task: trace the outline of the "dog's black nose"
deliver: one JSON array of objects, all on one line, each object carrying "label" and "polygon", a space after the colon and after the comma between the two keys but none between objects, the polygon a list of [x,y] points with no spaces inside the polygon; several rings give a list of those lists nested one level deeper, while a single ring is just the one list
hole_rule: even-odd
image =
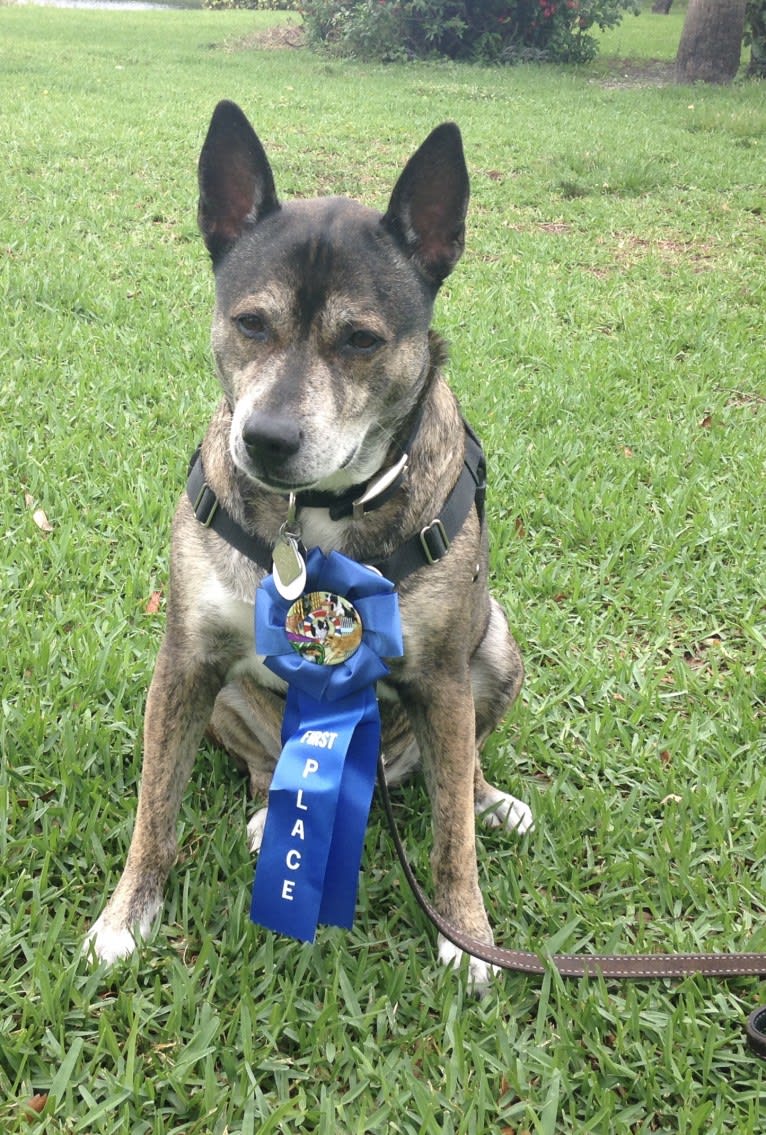
[{"label": "dog's black nose", "polygon": [[284,462],[299,451],[302,440],[302,432],[291,418],[256,411],[250,415],[243,426],[242,435],[245,446],[251,458],[264,465]]}]

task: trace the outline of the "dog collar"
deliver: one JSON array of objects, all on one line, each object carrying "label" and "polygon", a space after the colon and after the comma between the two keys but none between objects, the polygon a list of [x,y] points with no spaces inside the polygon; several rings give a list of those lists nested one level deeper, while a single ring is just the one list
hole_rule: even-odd
[{"label": "dog collar", "polygon": [[366,482],[352,486],[340,494],[312,490],[294,495],[297,508],[326,508],[332,520],[337,520],[350,515],[357,521],[367,513],[380,507],[395,494],[401,485],[409,458],[409,452],[422,423],[425,402],[424,398],[417,408],[411,421],[406,441],[398,446],[400,457],[392,466],[378,473]]},{"label": "dog collar", "polygon": [[298,508],[326,508],[332,520],[337,520],[351,514],[355,520],[361,519],[366,513],[379,507],[394,495],[401,485],[410,455],[405,451],[394,465],[380,473],[365,483],[353,486],[341,494],[310,490],[306,492],[295,494],[295,501]]},{"label": "dog collar", "polygon": [[[486,463],[480,442],[468,423],[464,421],[464,463],[458,478],[437,516],[402,543],[398,549],[385,559],[371,565],[396,584],[417,569],[435,563],[446,555],[452,541],[459,532],[471,508],[475,506],[479,520],[483,521],[486,486]],[[231,517],[207,482],[199,446],[190,460],[186,489],[195,517],[205,527],[212,528],[221,538],[265,570],[270,572],[273,558],[273,545],[246,531]],[[379,504],[381,494],[392,495],[398,485],[395,475],[391,483],[382,487],[376,495]],[[306,506],[305,496],[299,498],[299,504]],[[377,478],[367,488],[372,489]]]}]

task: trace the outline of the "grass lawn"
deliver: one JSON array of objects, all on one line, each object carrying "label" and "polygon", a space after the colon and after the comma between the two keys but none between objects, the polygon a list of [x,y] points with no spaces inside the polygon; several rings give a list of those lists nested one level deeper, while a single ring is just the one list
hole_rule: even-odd
[{"label": "grass lawn", "polygon": [[[523,698],[487,750],[490,778],[532,803],[538,827],[520,843],[491,831],[479,835],[480,873],[498,941],[533,950],[766,950],[766,350],[766,103],[762,84],[677,88],[666,83],[683,16],[626,18],[592,68],[361,67],[291,50],[243,49],[243,38],[279,18],[244,12],[81,12],[15,7],[0,9],[0,276],[3,295],[0,596],[5,634],[0,746],[0,1131],[149,1135],[363,1135],[751,1134],[763,1131],[766,1067],[745,1049],[742,1017],[766,992],[759,980],[620,983],[503,976],[481,1003],[436,964],[434,936],[405,891],[378,808],[373,809],[354,931],[322,931],[313,948],[277,938],[250,925],[245,785],[220,754],[203,749],[181,814],[181,859],[171,876],[162,928],[135,958],[111,971],[91,970],[77,954],[83,935],[118,878],[133,825],[143,703],[163,625],[169,523],[190,454],[217,395],[207,341],[213,282],[195,224],[197,155],[215,101],[230,96],[245,107],[270,152],[281,194],[350,193],[383,208],[399,167],[435,123],[453,117],[463,128],[473,192],[466,256],[440,297],[436,324],[452,343],[451,379],[490,453],[494,583],[525,653],[528,675]],[[415,866],[427,878],[430,822],[419,780],[396,803]]]}]

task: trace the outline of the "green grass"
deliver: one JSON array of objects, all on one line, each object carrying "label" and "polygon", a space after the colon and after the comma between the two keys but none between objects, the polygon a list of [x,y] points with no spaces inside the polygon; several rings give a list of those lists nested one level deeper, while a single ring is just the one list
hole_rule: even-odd
[{"label": "green grass", "polygon": [[[437,324],[452,343],[451,380],[490,451],[494,583],[523,647],[529,673],[523,699],[488,748],[491,778],[532,802],[538,829],[520,844],[491,831],[478,839],[482,883],[499,942],[531,949],[766,949],[766,733],[766,381],[764,377],[766,106],[760,85],[676,89],[645,75],[648,59],[673,59],[681,16],[626,19],[593,69],[354,66],[287,51],[236,51],[238,39],[273,19],[249,13],[116,13],[2,9],[0,271],[2,275],[2,614],[6,630],[0,745],[0,1131],[174,1135],[270,1132],[545,1135],[761,1132],[766,1076],[743,1042],[743,1013],[766,994],[759,980],[611,983],[503,976],[481,1004],[435,962],[434,936],[405,892],[378,809],[373,810],[354,931],[322,931],[314,948],[274,938],[247,922],[252,866],[242,837],[248,810],[243,783],[220,754],[203,750],[181,814],[181,859],[170,880],[162,929],[134,960],[103,973],[78,958],[80,940],[117,878],[130,837],[139,770],[142,706],[164,620],[146,606],[165,586],[169,522],[188,458],[217,394],[207,344],[212,282],[195,225],[195,160],[217,98],[240,100],[269,148],[283,195],[344,191],[383,207],[399,166],[434,123],[448,116],[461,122],[474,185],[466,257],[440,297]],[[429,835],[424,790],[418,781],[396,804],[418,872],[427,877]],[[47,1093],[45,1114],[27,1118],[23,1101]],[[54,530],[45,535],[32,518],[42,508]]]}]

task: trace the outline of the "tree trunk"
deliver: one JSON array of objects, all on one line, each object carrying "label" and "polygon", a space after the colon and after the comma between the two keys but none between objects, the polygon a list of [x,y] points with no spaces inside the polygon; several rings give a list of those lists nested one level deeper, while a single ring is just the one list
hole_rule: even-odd
[{"label": "tree trunk", "polygon": [[668,14],[672,4],[672,0],[654,0],[651,10],[653,13],[664,14]]},{"label": "tree trunk", "polygon": [[715,83],[727,83],[733,79],[739,67],[744,26],[746,0],[689,0],[687,12],[676,59],[676,80],[682,83],[701,81]]}]

